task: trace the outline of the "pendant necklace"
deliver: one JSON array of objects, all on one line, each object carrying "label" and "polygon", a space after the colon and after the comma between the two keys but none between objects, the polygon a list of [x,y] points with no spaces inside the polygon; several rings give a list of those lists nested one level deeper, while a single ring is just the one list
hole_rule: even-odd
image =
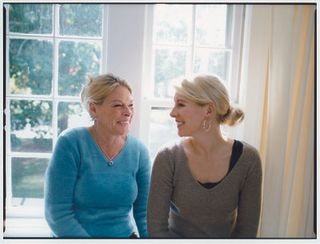
[{"label": "pendant necklace", "polygon": [[111,166],[114,164],[113,160],[117,155],[116,153],[115,155],[111,157],[110,158],[107,154],[102,148],[98,142],[97,141],[98,146],[107,160],[108,161],[108,165]]},{"label": "pendant necklace", "polygon": [[94,131],[96,135],[97,140],[96,141],[97,144],[99,148],[108,162],[108,165],[111,166],[115,163],[113,161],[115,157],[119,154],[121,150],[117,153],[111,157],[106,153],[100,145],[99,141],[98,140],[98,133],[96,132],[96,128],[94,128]]}]

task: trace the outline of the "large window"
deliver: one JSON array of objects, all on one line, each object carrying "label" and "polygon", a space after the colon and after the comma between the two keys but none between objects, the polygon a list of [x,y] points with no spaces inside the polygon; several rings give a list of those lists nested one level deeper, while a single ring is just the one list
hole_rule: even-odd
[{"label": "large window", "polygon": [[164,145],[172,143],[178,139],[176,127],[172,118],[171,120],[169,114],[172,104],[174,91],[173,87],[175,82],[180,81],[191,74],[206,73],[218,75],[230,89],[230,94],[233,102],[238,102],[240,49],[242,37],[242,30],[244,11],[241,5],[208,4],[191,5],[157,4],[154,8],[149,17],[153,20],[151,25],[148,29],[152,35],[148,47],[151,54],[146,61],[147,72],[146,79],[149,83],[144,85],[149,88],[145,96],[145,115],[148,119],[143,128],[146,128],[144,136],[148,142],[152,157],[154,157],[157,151]]},{"label": "large window", "polygon": [[[148,146],[152,159],[163,146],[178,139],[176,126],[169,113],[173,103],[173,83],[192,73],[214,73],[219,75],[230,89],[233,101],[237,102],[239,61],[243,18],[243,10],[241,5],[208,4],[185,4],[181,5],[171,4],[38,4],[6,4],[7,23],[6,34],[6,112],[6,150],[5,154],[6,188],[6,218],[7,236],[37,236],[42,236],[31,222],[32,217],[42,221],[36,225],[42,228],[45,224],[43,217],[43,192],[44,174],[58,136],[66,128],[92,124],[87,113],[80,104],[79,92],[87,77],[101,73],[110,72],[127,80],[132,85],[135,96],[135,114],[131,132]],[[9,233],[8,230],[16,230],[19,225],[19,230]]]},{"label": "large window", "polygon": [[88,75],[98,75],[102,71],[103,63],[103,31],[105,23],[104,18],[104,6],[96,4],[10,4],[5,6],[7,10],[7,62],[8,66],[6,84],[6,139],[7,143],[6,152],[6,194],[7,216],[16,215],[18,209],[29,208],[26,212],[30,215],[30,210],[37,209],[36,213],[42,215],[38,208],[43,206],[43,190],[44,174],[58,135],[65,129],[82,125],[89,125],[91,122],[87,113],[83,110],[79,100],[79,92]]}]

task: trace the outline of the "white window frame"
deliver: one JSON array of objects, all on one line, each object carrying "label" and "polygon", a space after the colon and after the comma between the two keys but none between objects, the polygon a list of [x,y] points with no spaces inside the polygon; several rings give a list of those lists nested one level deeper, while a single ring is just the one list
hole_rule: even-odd
[{"label": "white window frame", "polygon": [[[43,199],[34,200],[39,202],[39,206],[12,206],[12,199],[11,168],[12,158],[43,158],[50,159],[52,153],[17,152],[11,152],[11,144],[10,137],[11,133],[10,122],[10,107],[9,109],[10,100],[39,100],[52,102],[52,126],[53,136],[52,141],[53,149],[56,143],[58,127],[57,121],[58,103],[61,102],[80,102],[79,96],[58,96],[58,68],[59,42],[62,41],[85,41],[91,43],[98,43],[101,47],[101,54],[100,73],[105,73],[107,65],[106,52],[107,46],[106,38],[108,30],[108,25],[103,23],[108,23],[108,5],[102,4],[103,11],[102,20],[102,37],[59,36],[59,9],[62,4],[50,3],[53,8],[52,15],[53,21],[52,25],[53,34],[26,34],[9,32],[9,12],[7,8],[6,17],[7,18],[6,25],[6,41],[7,45],[6,52],[6,82],[6,107],[6,125],[5,129],[6,133],[6,168],[3,170],[6,170],[6,218],[43,218],[44,210]],[[48,40],[52,42],[53,54],[52,94],[48,95],[30,95],[10,94],[10,90],[9,81],[10,77],[9,72],[9,51],[10,39]]]},{"label": "white window frame", "polygon": [[[153,59],[151,54],[153,53],[153,31],[154,13],[153,11],[154,5],[148,5],[146,9],[145,34],[144,70],[143,83],[144,91],[141,104],[141,118],[140,125],[142,129],[140,131],[140,136],[145,143],[149,145],[150,120],[151,121],[150,115],[153,107],[165,108],[170,109],[173,105],[173,99],[161,98],[157,98],[153,97],[153,82],[149,82],[153,80]],[[232,19],[232,25],[234,26],[234,30],[231,34],[231,45],[232,49],[231,62],[231,67],[229,71],[228,77],[230,77],[228,86],[230,89],[230,96],[235,104],[239,104],[239,98],[241,59],[241,51],[243,36],[245,9],[244,5],[237,4],[232,6],[234,6],[232,15],[227,17]],[[223,128],[227,135],[236,137],[239,132],[233,129]],[[193,16],[195,15],[195,6],[193,9]],[[195,19],[193,18],[193,27],[195,24]],[[192,56],[194,45],[192,44]]]},{"label": "white window frame", "polygon": [[[132,85],[135,102],[135,113],[130,132],[148,146],[149,138],[150,112],[152,107],[171,108],[173,104],[172,99],[158,99],[150,97],[151,75],[151,62],[152,40],[153,10],[154,4],[104,4],[104,23],[108,23],[103,27],[102,50],[102,56],[101,73],[110,72],[127,80]],[[5,235],[11,237],[35,237],[48,236],[48,228],[43,217],[44,209],[37,208],[32,210],[32,208],[15,207],[15,208],[6,209],[6,230]],[[8,159],[6,159],[6,173],[7,183],[6,192],[9,193],[8,182],[8,177],[11,184],[11,165],[8,165]],[[7,139],[10,134],[10,119],[6,110],[6,128]],[[243,11],[235,12],[243,22],[244,10],[242,5],[235,5]],[[57,58],[54,67],[54,78],[57,79]],[[236,70],[234,81],[238,81],[240,66]],[[80,101],[72,97],[64,97],[65,101]],[[10,141],[6,139],[6,150],[10,149]],[[50,159],[51,153],[39,155]],[[239,37],[242,33],[242,29],[233,34]],[[44,97],[31,95],[30,98],[42,99]],[[239,50],[237,55],[241,56],[240,48],[241,44],[239,41],[238,46]],[[53,13],[57,16],[58,12],[56,9]],[[16,99],[20,95],[11,95]],[[57,110],[57,105],[53,104],[53,108]],[[53,143],[53,148],[57,138],[55,137]],[[8,64],[9,52],[6,55]],[[235,90],[238,92],[239,82]],[[8,87],[5,95],[9,95]],[[37,219],[37,223],[30,221]],[[5,73],[8,80],[9,74]],[[7,40],[7,51],[9,44]],[[52,125],[57,129],[57,125]],[[9,67],[7,64],[7,73]],[[9,206],[7,202],[6,207]]]}]

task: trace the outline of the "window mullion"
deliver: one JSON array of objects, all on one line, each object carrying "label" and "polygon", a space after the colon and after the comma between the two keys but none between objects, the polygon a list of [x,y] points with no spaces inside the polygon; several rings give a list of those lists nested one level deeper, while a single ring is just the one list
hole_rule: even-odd
[{"label": "window mullion", "polygon": [[[11,141],[10,136],[11,132],[10,117],[11,117],[10,110],[10,101],[7,97],[5,100],[5,109],[6,121],[4,121],[5,125],[6,146],[6,152],[4,152],[6,156],[5,159],[5,168],[2,169],[5,170],[6,174],[5,185],[6,183],[6,207],[11,206],[12,200],[11,202],[12,196],[12,186],[11,161],[11,157],[7,155],[7,151],[11,153],[11,146],[10,148]],[[7,47],[5,51],[6,53],[6,70],[3,72],[6,72],[6,80],[2,81],[6,83],[6,90],[4,95],[9,93],[10,88],[9,87],[10,74],[9,69],[10,65],[9,60],[9,55],[10,39],[8,35],[4,35],[4,38],[6,38],[6,43]],[[8,33],[9,31],[9,8],[8,6],[6,13],[6,20],[7,26],[6,26]]]},{"label": "window mullion", "polygon": [[51,157],[51,153],[35,152],[14,152],[10,153],[7,153],[9,157],[10,156],[17,158],[17,157],[20,158],[45,158],[49,159]]},{"label": "window mullion", "polygon": [[55,4],[54,7],[54,15],[53,20],[54,24],[53,33],[53,70],[52,91],[52,126],[53,136],[52,140],[53,140],[52,146],[54,147],[56,143],[57,139],[58,123],[57,124],[58,102],[57,100],[58,96],[58,87],[59,67],[58,63],[59,55],[59,41],[57,38],[59,34],[59,12],[60,4]]},{"label": "window mullion", "polygon": [[103,7],[103,13],[102,20],[103,18],[102,25],[102,63],[100,68],[100,72],[105,73],[107,72],[107,64],[108,62],[107,57],[107,53],[108,45],[107,47],[108,41],[108,34],[109,16],[109,6],[106,4],[104,4]]},{"label": "window mullion", "polygon": [[195,38],[196,19],[196,5],[193,5],[192,12],[193,10],[192,17],[192,29],[191,27],[192,35],[191,52],[191,59],[189,68],[189,72],[187,73],[192,74],[193,72],[193,67],[195,60],[195,46],[196,42]]}]

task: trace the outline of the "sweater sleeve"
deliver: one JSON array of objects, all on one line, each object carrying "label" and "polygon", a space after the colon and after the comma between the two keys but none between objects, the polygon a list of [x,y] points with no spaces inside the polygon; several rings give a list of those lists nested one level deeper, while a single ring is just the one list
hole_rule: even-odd
[{"label": "sweater sleeve", "polygon": [[234,231],[232,236],[236,238],[254,238],[257,236],[257,232],[259,223],[261,206],[261,195],[262,173],[261,160],[259,154],[257,150],[253,149],[249,156],[248,160],[250,160],[250,166],[244,183],[240,192],[239,199],[238,212],[236,224]]},{"label": "sweater sleeve", "polygon": [[143,146],[141,150],[139,162],[139,168],[136,177],[138,192],[137,198],[134,203],[133,206],[133,214],[139,233],[140,237],[146,237],[148,236],[147,229],[146,217],[147,213],[147,205],[148,197],[150,182],[150,175],[151,165],[148,150]]},{"label": "sweater sleeve", "polygon": [[66,136],[60,136],[58,140],[54,151],[46,172],[45,183],[45,217],[55,237],[89,237],[89,235],[77,220],[74,213],[73,207],[74,191],[77,178],[78,166],[80,160],[80,156],[79,152],[76,148],[75,144],[70,142]]},{"label": "sweater sleeve", "polygon": [[160,152],[159,152],[155,159],[152,171],[148,207],[147,219],[149,236],[152,237],[177,237],[173,232],[169,230],[169,223],[168,221],[169,217],[170,203],[174,185],[173,186],[174,167],[171,161],[170,163],[169,151],[165,150]]}]

